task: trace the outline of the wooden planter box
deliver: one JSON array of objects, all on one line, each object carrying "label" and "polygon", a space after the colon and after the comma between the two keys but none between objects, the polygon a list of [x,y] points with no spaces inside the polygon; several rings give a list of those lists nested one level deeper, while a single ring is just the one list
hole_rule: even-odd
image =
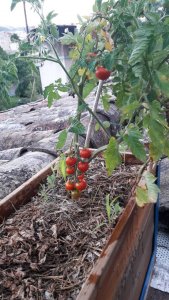
[{"label": "wooden planter box", "polygon": [[[154,221],[154,205],[150,204],[140,209],[136,204],[134,198],[131,197],[108,241],[93,269],[83,286],[77,300],[128,300],[138,300],[140,296],[148,267],[153,251]],[[29,201],[33,195],[35,195],[40,184],[47,176],[51,174],[51,167],[59,160],[57,159],[39,172],[9,195],[0,202],[0,220],[1,222],[22,205]],[[128,153],[125,157],[125,162],[133,162],[133,157]],[[138,163],[136,159],[134,163]]]}]

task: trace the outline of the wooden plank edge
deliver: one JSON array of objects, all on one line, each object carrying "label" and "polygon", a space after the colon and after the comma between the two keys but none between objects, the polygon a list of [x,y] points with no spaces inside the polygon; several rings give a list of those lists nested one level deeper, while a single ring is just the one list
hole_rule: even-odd
[{"label": "wooden plank edge", "polygon": [[52,174],[52,169],[51,169],[59,160],[59,158],[57,158],[54,160],[45,167],[42,169],[28,180],[21,185],[7,196],[1,200],[0,201],[0,223],[2,223],[4,219],[6,219],[10,214],[14,212],[22,205],[26,203],[30,200],[32,196],[34,196],[41,182],[47,178],[47,176]]}]

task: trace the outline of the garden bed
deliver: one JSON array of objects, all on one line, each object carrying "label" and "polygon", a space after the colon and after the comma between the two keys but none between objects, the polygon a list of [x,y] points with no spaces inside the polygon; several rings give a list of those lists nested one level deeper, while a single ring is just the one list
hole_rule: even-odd
[{"label": "garden bed", "polygon": [[[11,299],[76,299],[81,287],[91,271],[97,259],[100,255],[111,233],[128,201],[130,194],[135,182],[138,166],[121,165],[113,174],[111,177],[107,177],[103,158],[97,158],[91,165],[87,175],[88,189],[82,193],[81,199],[77,201],[73,201],[65,190],[63,179],[56,177],[57,184],[54,183],[55,178],[51,176],[48,185],[42,185],[37,196],[32,199],[32,201],[17,211],[6,221],[1,225],[0,232],[0,295],[4,300]],[[110,195],[110,200],[117,198],[118,203],[114,212],[111,223],[109,222],[106,209],[106,195]]]}]

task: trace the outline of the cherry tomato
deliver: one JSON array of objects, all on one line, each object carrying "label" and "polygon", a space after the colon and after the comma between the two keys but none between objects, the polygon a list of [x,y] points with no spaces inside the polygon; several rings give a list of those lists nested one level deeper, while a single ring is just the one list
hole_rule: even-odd
[{"label": "cherry tomato", "polygon": [[90,149],[87,148],[83,148],[82,150],[81,148],[79,152],[81,157],[84,158],[90,158],[92,153]]},{"label": "cherry tomato", "polygon": [[86,57],[86,61],[88,62],[92,62],[90,61],[93,60],[97,55],[98,54],[94,52],[90,52],[88,53],[87,53]]},{"label": "cherry tomato", "polygon": [[98,54],[94,52],[91,52],[87,53],[87,56],[92,57],[96,57],[97,55]]},{"label": "cherry tomato", "polygon": [[66,165],[69,166],[74,166],[76,164],[77,160],[77,158],[73,157],[67,157],[66,160]]},{"label": "cherry tomato", "polygon": [[75,199],[79,199],[81,193],[79,193],[81,192],[77,190],[73,190],[72,192],[71,190],[71,198],[77,200]]},{"label": "cherry tomato", "polygon": [[69,167],[67,168],[66,169],[66,173],[70,175],[75,173],[75,168],[73,167]]},{"label": "cherry tomato", "polygon": [[75,186],[75,184],[69,180],[65,183],[66,190],[69,190],[70,191],[74,190]]},{"label": "cherry tomato", "polygon": [[95,75],[98,79],[103,80],[104,80],[108,79],[111,73],[110,71],[109,71],[105,68],[101,66],[98,66],[96,70]]},{"label": "cherry tomato", "polygon": [[87,171],[89,167],[89,163],[87,162],[81,162],[81,160],[78,164],[78,169],[82,172],[86,172]]},{"label": "cherry tomato", "polygon": [[84,179],[84,174],[81,174],[77,176],[78,180],[81,181]]},{"label": "cherry tomato", "polygon": [[82,181],[75,183],[75,186],[78,191],[80,191],[84,190],[87,186],[87,184],[85,180],[82,180]]}]

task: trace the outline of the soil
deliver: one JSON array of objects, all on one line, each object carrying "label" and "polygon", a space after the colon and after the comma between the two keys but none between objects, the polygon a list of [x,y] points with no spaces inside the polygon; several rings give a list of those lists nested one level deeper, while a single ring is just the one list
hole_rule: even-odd
[{"label": "soil", "polygon": [[[54,174],[48,178],[47,183],[42,185],[37,196],[32,199],[32,201],[17,211],[6,221],[0,226],[0,299],[7,300],[11,299],[66,300],[72,300],[76,298],[84,282],[92,269],[122,212],[127,203],[136,179],[136,175],[138,171],[138,166],[128,166],[122,165],[114,172],[112,176],[108,177],[105,168],[103,158],[98,158],[90,164],[90,168],[86,175],[88,186],[78,201],[72,200],[69,193],[65,191],[63,179]],[[106,210],[106,195],[109,195],[110,203],[114,198],[111,214],[111,221]]]}]

